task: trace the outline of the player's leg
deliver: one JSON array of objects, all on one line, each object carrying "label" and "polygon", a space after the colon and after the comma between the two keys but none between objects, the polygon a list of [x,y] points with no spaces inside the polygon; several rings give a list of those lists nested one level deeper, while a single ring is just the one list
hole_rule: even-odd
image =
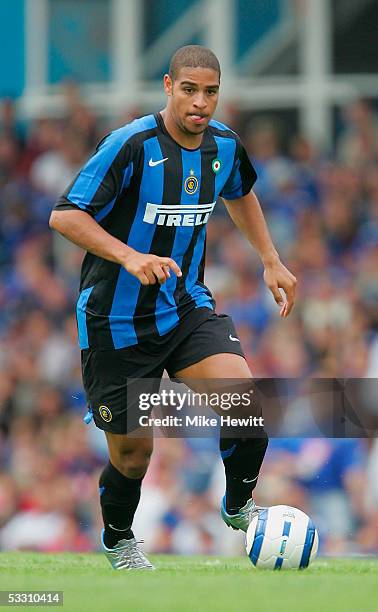
[{"label": "player's leg", "polygon": [[105,432],[109,451],[109,461],[100,476],[99,483],[100,502],[104,524],[101,539],[104,552],[114,569],[152,569],[152,566],[138,547],[132,529],[133,518],[140,499],[142,481],[147,469],[152,449],[152,439],[126,435],[134,430],[135,413],[139,387],[138,378],[151,377],[145,379],[144,388],[156,392],[163,369],[155,357],[148,361],[146,354],[137,347],[130,347],[125,349],[113,350],[92,350],[82,351],[82,374],[88,402],[91,408],[95,425]]},{"label": "player's leg", "polygon": [[[208,389],[213,382],[216,386],[220,379],[229,379],[235,379],[240,384],[244,379],[249,390],[253,382],[252,375],[244,356],[240,341],[231,317],[224,314],[218,315],[212,311],[207,311],[205,320],[198,326],[192,328],[191,333],[175,348],[167,365],[168,373],[180,379],[185,379],[191,388],[199,384]],[[258,437],[244,437],[239,433],[234,439],[230,437],[230,432],[221,431],[220,440],[220,449],[226,475],[226,494],[222,504],[222,516],[226,523],[240,529],[246,530],[250,519],[250,508],[255,507],[252,496],[267,447],[268,439],[263,429],[258,432]],[[253,405],[253,415],[261,416],[261,407]]]},{"label": "player's leg", "polygon": [[125,435],[106,432],[109,451],[109,462],[100,476],[100,496],[104,527],[102,534],[102,546],[105,554],[114,569],[155,569],[138,546],[138,544],[131,529],[133,520],[140,498],[142,480],[146,472],[152,450],[152,439],[130,439]]},{"label": "player's leg", "polygon": [[[235,516],[233,522],[237,528],[247,529],[249,519],[248,516],[239,517],[240,509],[247,505],[249,511],[251,507],[252,493],[256,485],[268,443],[268,439],[264,431],[260,432],[260,437],[244,437],[236,438],[223,436],[221,430],[220,441],[220,450],[225,470],[226,482],[226,492],[224,500],[224,515]],[[210,356],[190,366],[176,372],[176,376],[196,391],[203,391],[203,385],[205,380],[215,381],[222,379],[235,379],[240,385],[241,379],[251,381],[252,375],[244,358],[237,354],[223,353]]]},{"label": "player's leg", "polygon": [[109,451],[109,462],[102,472],[99,481],[100,500],[104,526],[103,542],[107,548],[112,548],[122,539],[129,539],[133,537],[132,526],[134,515],[140,499],[142,482],[147,470],[153,447],[152,438],[130,438],[126,435],[105,432]]}]

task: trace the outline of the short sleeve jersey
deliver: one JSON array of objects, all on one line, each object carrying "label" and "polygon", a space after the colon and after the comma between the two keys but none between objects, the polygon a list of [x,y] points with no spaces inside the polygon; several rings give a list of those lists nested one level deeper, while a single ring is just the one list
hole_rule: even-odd
[{"label": "short sleeve jersey", "polygon": [[90,214],[106,231],[137,251],[174,258],[184,274],[178,279],[174,273],[162,286],[158,284],[145,286],[122,266],[88,252],[83,261],[79,296],[76,310],[80,348],[117,349],[141,343],[148,338],[161,336],[173,329],[190,310],[204,307],[214,310],[214,302],[210,290],[203,284],[206,226],[219,196],[230,200],[242,197],[250,191],[256,179],[256,174],[237,134],[221,123],[212,120],[204,132],[201,144],[197,149],[187,149],[180,146],[168,133],[160,112],[136,120],[107,135],[56,204],[55,210],[78,209]]}]

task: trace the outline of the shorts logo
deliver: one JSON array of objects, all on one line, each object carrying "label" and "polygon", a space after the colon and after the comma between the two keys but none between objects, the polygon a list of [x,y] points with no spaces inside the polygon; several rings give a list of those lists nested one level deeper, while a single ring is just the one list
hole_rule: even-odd
[{"label": "shorts logo", "polygon": [[214,173],[218,173],[221,168],[221,161],[217,158],[215,158],[212,162],[212,169]]},{"label": "shorts logo", "polygon": [[99,413],[101,417],[104,421],[109,422],[112,420],[112,414],[110,410],[107,406],[103,405],[102,404],[99,408]]},{"label": "shorts logo", "polygon": [[234,342],[240,342],[240,341],[237,337],[233,337],[230,333],[229,335],[229,339]]},{"label": "shorts logo", "polygon": [[190,176],[186,178],[184,182],[184,186],[185,192],[189,194],[189,195],[193,195],[197,191],[198,187],[198,180],[194,175],[193,170],[190,171]]},{"label": "shorts logo", "polygon": [[[206,224],[210,216],[215,205],[215,202],[208,204],[188,205],[184,204],[170,205],[147,203],[144,216],[143,221],[150,224],[169,226],[196,226]],[[190,180],[196,177],[189,177]]]}]

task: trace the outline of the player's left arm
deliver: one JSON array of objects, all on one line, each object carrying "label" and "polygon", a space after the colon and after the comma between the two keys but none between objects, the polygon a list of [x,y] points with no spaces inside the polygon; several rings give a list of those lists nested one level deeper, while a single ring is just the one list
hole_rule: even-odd
[{"label": "player's left arm", "polygon": [[[257,251],[261,259],[264,266],[264,281],[271,291],[277,304],[280,306],[280,317],[287,317],[291,311],[294,305],[297,281],[295,277],[282,263],[272,241],[260,204],[254,192],[251,191],[245,195],[236,199],[231,200],[223,198],[228,211],[234,223]],[[284,302],[280,289],[284,290],[285,298]]]}]

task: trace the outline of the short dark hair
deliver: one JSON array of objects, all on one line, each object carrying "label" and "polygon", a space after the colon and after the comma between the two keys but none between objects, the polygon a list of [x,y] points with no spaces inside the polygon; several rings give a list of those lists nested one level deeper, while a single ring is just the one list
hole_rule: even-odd
[{"label": "short dark hair", "polygon": [[218,73],[220,80],[221,72],[219,61],[216,56],[209,48],[199,45],[188,45],[182,47],[177,50],[171,59],[169,69],[169,75],[172,81],[176,78],[181,68],[186,67],[196,68],[197,67],[213,69]]}]

